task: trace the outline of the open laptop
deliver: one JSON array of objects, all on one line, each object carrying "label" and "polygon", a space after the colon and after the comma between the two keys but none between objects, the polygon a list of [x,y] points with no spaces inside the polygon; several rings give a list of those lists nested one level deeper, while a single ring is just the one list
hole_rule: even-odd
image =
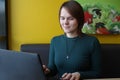
[{"label": "open laptop", "polygon": [[29,53],[25,52],[20,52],[9,50],[0,49],[0,80],[47,80],[44,73],[42,68],[42,64],[41,61],[40,56],[39,56],[36,54]]}]

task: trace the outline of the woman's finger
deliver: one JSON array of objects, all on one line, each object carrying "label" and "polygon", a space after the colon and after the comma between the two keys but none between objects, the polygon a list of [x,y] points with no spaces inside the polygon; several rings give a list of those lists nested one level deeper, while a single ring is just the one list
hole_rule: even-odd
[{"label": "woman's finger", "polygon": [[68,73],[64,73],[62,76],[62,78],[66,77]]}]

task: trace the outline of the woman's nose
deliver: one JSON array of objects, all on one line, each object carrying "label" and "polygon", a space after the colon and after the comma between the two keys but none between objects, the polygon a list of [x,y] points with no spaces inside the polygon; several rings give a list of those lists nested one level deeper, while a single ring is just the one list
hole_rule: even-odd
[{"label": "woman's nose", "polygon": [[69,24],[68,20],[66,18],[64,23],[67,25]]}]

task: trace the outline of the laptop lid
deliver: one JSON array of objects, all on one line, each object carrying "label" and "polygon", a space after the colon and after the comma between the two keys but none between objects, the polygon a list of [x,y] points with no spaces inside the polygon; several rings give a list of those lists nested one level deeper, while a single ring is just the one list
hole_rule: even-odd
[{"label": "laptop lid", "polygon": [[46,78],[43,71],[42,66],[41,60],[39,55],[30,53],[24,52],[20,52],[8,50],[0,49],[0,80],[46,80]]}]

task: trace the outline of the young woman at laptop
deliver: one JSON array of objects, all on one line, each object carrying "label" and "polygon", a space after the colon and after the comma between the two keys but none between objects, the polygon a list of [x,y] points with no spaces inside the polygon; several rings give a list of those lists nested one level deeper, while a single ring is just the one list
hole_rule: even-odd
[{"label": "young woman at laptop", "polygon": [[78,2],[70,0],[71,1],[64,2],[61,7],[59,13],[59,19],[62,30],[63,28],[64,34],[57,36],[56,36],[51,40],[50,49],[49,62],[48,66],[43,65],[44,71],[48,76],[53,76],[57,74],[58,74],[59,78],[59,79],[64,80],[79,80],[83,78],[93,78],[100,77],[100,69],[101,69],[100,65],[101,51],[101,47],[99,42],[98,39],[92,36],[88,36],[88,35],[82,33],[81,30],[82,27],[84,23],[84,12],[82,7]]}]

